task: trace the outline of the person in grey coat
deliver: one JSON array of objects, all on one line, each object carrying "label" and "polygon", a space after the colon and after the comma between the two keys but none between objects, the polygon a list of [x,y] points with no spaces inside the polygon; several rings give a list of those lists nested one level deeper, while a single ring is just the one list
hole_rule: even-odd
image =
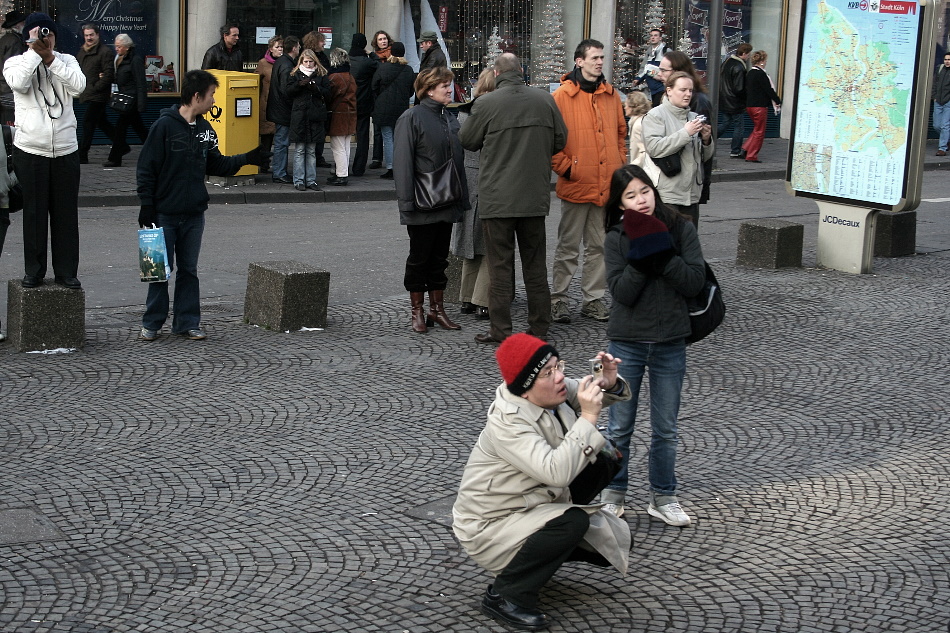
[{"label": "person in grey coat", "polygon": [[551,323],[550,294],[547,272],[545,219],[550,209],[551,179],[551,157],[565,146],[568,132],[560,111],[549,93],[525,85],[520,61],[513,54],[504,53],[495,60],[496,90],[478,98],[460,134],[463,147],[471,151],[480,150],[479,211],[485,236],[491,287],[489,298],[490,330],[476,336],[475,341],[488,344],[498,344],[512,334],[511,305],[514,298],[514,266],[515,238],[520,252],[525,289],[527,295],[529,333],[544,338]]},{"label": "person in grey coat", "polygon": [[[459,121],[445,109],[452,99],[452,72],[446,68],[440,67],[419,73],[415,83],[417,106],[406,111],[398,119],[395,126],[393,171],[401,224],[406,225],[410,243],[410,251],[406,262],[404,284],[410,295],[412,310],[412,330],[424,334],[429,326],[437,323],[444,329],[457,330],[462,328],[450,320],[444,309],[443,294],[447,281],[448,254],[453,224],[461,219],[463,211],[470,207],[468,190],[465,175],[462,147],[458,139]],[[459,196],[453,201],[434,209],[420,209],[416,195],[416,180],[420,174],[435,172],[452,160]],[[429,293],[429,314],[422,313],[425,292]]]}]

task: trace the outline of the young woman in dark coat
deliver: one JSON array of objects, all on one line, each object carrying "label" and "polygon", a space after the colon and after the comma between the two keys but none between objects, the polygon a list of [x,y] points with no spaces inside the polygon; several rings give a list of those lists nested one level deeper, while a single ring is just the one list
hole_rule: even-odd
[{"label": "young woman in dark coat", "polygon": [[376,126],[380,129],[383,149],[383,164],[387,171],[379,177],[386,179],[393,179],[393,132],[397,120],[409,107],[409,101],[413,94],[416,76],[405,57],[405,48],[402,42],[392,42],[391,54],[385,62],[380,63],[372,81],[372,88],[375,98],[373,117]]},{"label": "young woman in dark coat", "polygon": [[295,144],[293,175],[295,189],[302,191],[309,189],[316,191],[322,191],[316,180],[317,155],[316,151],[318,144],[322,144],[326,136],[327,108],[326,104],[330,98],[331,85],[327,77],[327,70],[321,65],[315,52],[307,48],[300,55],[286,85],[286,92],[292,100],[289,140]]},{"label": "young woman in dark coat", "polygon": [[[427,327],[437,323],[444,329],[457,330],[461,327],[450,320],[443,306],[443,292],[447,284],[448,253],[453,224],[461,220],[464,210],[470,207],[463,160],[464,152],[458,137],[459,125],[457,118],[446,110],[446,106],[452,102],[454,74],[444,66],[421,72],[415,82],[417,106],[404,112],[396,123],[394,141],[395,148],[394,175],[401,224],[407,226],[410,252],[406,262],[404,284],[410,295],[412,310],[412,330],[418,333],[426,333]],[[454,162],[456,183],[459,189],[457,199],[435,209],[424,209],[417,206],[416,181],[420,174],[435,172],[450,161]],[[429,292],[429,310],[427,316],[423,311],[424,295]]]},{"label": "young woman in dark coat", "polygon": [[134,104],[129,112],[120,112],[115,127],[115,138],[108,159],[104,164],[105,167],[117,167],[121,166],[123,156],[131,151],[126,139],[127,130],[130,125],[143,144],[149,133],[142,120],[141,115],[147,108],[147,90],[144,60],[136,54],[133,40],[126,34],[122,33],[115,36],[114,45],[117,54],[115,60],[115,83],[120,93],[134,97]]}]

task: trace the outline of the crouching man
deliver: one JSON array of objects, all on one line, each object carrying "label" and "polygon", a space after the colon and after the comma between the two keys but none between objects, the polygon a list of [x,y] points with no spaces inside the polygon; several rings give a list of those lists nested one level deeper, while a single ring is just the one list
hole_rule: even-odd
[{"label": "crouching man", "polygon": [[511,626],[528,630],[545,629],[551,621],[536,607],[540,590],[564,562],[581,561],[605,567],[612,565],[625,575],[631,538],[628,524],[590,503],[609,482],[614,448],[595,427],[603,406],[630,399],[630,388],[616,371],[620,360],[602,352],[596,355],[603,367],[602,377],[587,376],[579,381],[565,377],[564,364],[552,346],[529,334],[515,334],[502,342],[495,355],[505,383],[499,386],[486,423],[465,468],[453,512],[453,529],[464,549],[477,563],[495,576],[480,606],[488,616]]}]

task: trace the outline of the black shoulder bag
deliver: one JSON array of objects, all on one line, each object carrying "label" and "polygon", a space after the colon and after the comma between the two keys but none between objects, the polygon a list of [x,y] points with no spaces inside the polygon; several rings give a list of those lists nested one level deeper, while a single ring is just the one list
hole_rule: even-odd
[{"label": "black shoulder bag", "polygon": [[[12,185],[8,191],[8,212],[16,212],[22,210],[24,201],[22,186],[18,183]],[[13,173],[13,143],[12,132],[9,125],[3,124],[2,129],[3,137],[7,160],[7,169],[8,175]]]}]

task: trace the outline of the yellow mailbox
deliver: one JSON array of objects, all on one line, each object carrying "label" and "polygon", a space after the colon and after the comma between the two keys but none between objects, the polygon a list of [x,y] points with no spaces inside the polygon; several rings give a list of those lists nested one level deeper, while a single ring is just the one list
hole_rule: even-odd
[{"label": "yellow mailbox", "polygon": [[[215,93],[215,104],[206,116],[218,136],[219,148],[222,154],[230,155],[248,152],[259,145],[259,86],[260,76],[254,73],[217,70],[208,70],[217,78],[219,85]],[[256,165],[246,165],[235,175],[250,175],[258,173],[259,169]]]}]

